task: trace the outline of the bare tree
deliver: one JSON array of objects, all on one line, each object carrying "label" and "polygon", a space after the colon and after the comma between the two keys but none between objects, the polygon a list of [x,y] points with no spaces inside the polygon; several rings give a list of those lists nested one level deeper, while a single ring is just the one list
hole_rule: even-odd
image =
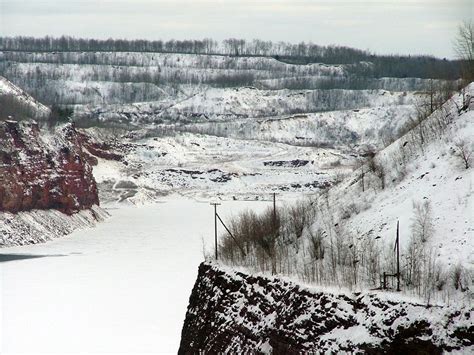
[{"label": "bare tree", "polygon": [[324,231],[320,229],[315,230],[317,231],[312,232],[311,230],[308,231],[309,237],[309,249],[310,255],[312,260],[319,260],[324,258],[324,248],[325,248],[323,239],[325,235]]},{"label": "bare tree", "polygon": [[375,158],[373,161],[373,171],[376,177],[380,180],[381,188],[383,191],[385,188],[387,171],[386,170],[386,163],[383,161],[375,161]]},{"label": "bare tree", "polygon": [[289,227],[297,240],[303,235],[304,228],[308,225],[309,221],[309,215],[306,211],[307,207],[305,203],[300,201],[288,207],[288,221]]},{"label": "bare tree", "polygon": [[359,178],[361,183],[362,191],[363,193],[365,190],[365,177],[369,170],[372,170],[374,162],[375,152],[369,149],[365,151],[364,151],[358,159],[357,159],[355,167],[359,170]]},{"label": "bare tree", "polygon": [[462,64],[463,77],[466,81],[471,82],[474,78],[474,25],[471,21],[467,22],[467,21],[461,24],[458,28],[458,32],[456,37],[454,41],[454,49],[459,59],[461,59],[463,63]]},{"label": "bare tree", "polygon": [[433,235],[434,231],[434,227],[432,215],[432,210],[431,205],[429,201],[426,201],[422,203],[413,202],[413,206],[414,210],[414,215],[411,226],[413,239],[417,242],[418,241],[424,243]]},{"label": "bare tree", "polygon": [[462,161],[466,169],[469,169],[471,165],[472,150],[468,143],[464,140],[459,140],[454,143],[455,149],[457,155]]},{"label": "bare tree", "polygon": [[358,159],[356,162],[355,168],[359,171],[359,180],[361,185],[362,191],[363,193],[365,190],[365,176],[367,172],[367,169],[365,165],[365,161],[362,159]]}]

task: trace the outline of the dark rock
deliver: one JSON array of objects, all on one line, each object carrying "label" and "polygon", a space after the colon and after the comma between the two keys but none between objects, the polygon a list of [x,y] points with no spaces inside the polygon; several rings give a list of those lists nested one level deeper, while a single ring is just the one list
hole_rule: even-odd
[{"label": "dark rock", "polygon": [[[317,292],[277,278],[246,275],[239,272],[226,272],[213,265],[204,263],[199,266],[198,278],[192,292],[182,332],[179,354],[216,353],[266,353],[281,354],[326,353],[411,354],[435,354],[472,345],[473,327],[463,324],[465,312],[450,308],[432,308],[428,311],[425,305],[403,301],[395,302],[377,294],[357,293],[350,295]],[[471,314],[473,309],[468,309],[467,314]],[[355,334],[364,337],[359,339]]]},{"label": "dark rock", "polygon": [[264,166],[269,166],[284,167],[295,168],[305,166],[309,164],[314,164],[314,161],[296,159],[295,160],[283,161],[267,161],[263,162]]}]

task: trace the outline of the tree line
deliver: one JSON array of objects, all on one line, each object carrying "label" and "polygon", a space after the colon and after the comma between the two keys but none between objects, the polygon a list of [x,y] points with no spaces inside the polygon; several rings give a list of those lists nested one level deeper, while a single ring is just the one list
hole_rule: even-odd
[{"label": "tree line", "polygon": [[201,54],[215,54],[241,56],[269,56],[310,57],[325,57],[329,60],[338,58],[341,62],[365,60],[370,56],[369,52],[343,46],[322,46],[311,43],[302,42],[297,44],[267,41],[256,39],[249,41],[242,39],[230,38],[219,42],[209,38],[198,40],[147,40],[108,39],[104,40],[79,38],[68,36],[54,37],[48,36],[40,38],[28,36],[16,36],[14,37],[0,37],[0,50],[9,51],[108,51],[113,52],[117,51],[130,52],[149,52],[164,53],[162,52]]},{"label": "tree line", "polygon": [[284,42],[275,42],[256,39],[249,41],[242,39],[230,38],[220,42],[207,38],[200,40],[143,40],[109,39],[105,40],[78,38],[68,36],[39,38],[26,36],[0,37],[0,51],[53,52],[134,52],[175,53],[209,55],[244,56],[259,56],[272,57],[283,62],[293,64],[323,63],[328,64],[355,64],[350,69],[353,74],[376,78],[383,77],[407,77],[430,78],[453,80],[458,79],[461,75],[461,61],[455,61],[423,55],[410,56],[392,55],[376,55],[370,52],[344,46],[325,46],[303,42],[295,44]]}]

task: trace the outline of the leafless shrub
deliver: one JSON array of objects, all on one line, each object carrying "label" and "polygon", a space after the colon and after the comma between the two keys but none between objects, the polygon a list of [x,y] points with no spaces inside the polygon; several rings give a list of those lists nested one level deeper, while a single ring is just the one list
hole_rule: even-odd
[{"label": "leafless shrub", "polygon": [[338,170],[335,174],[334,177],[333,184],[336,185],[340,184],[347,176],[347,174],[342,171]]},{"label": "leafless shrub", "polygon": [[374,172],[375,176],[379,179],[380,183],[380,186],[382,190],[385,189],[386,181],[387,169],[386,171],[385,163],[383,162],[375,162],[374,168]]},{"label": "leafless shrub", "polygon": [[448,282],[448,276],[446,272],[443,272],[443,271],[439,265],[436,271],[435,280],[435,286],[437,291],[443,291],[443,290],[446,286]]},{"label": "leafless shrub", "polygon": [[271,267],[272,272],[276,272],[276,241],[279,236],[280,222],[279,213],[274,214],[273,209],[267,209],[263,214],[259,215],[252,211],[247,211],[242,213],[231,221],[229,228],[233,237],[228,234],[224,234],[221,238],[219,249],[223,259],[233,263],[237,263],[245,261],[246,255],[250,255],[252,259],[251,262],[259,265],[261,270],[264,271]]},{"label": "leafless shrub", "polygon": [[356,215],[360,213],[360,206],[354,202],[351,202],[342,206],[341,205],[340,217],[342,220],[346,220],[350,218],[354,215]]},{"label": "leafless shrub", "polygon": [[412,224],[411,226],[413,239],[417,242],[425,243],[432,235],[434,232],[434,226],[432,216],[432,210],[431,205],[429,201],[426,201],[422,203],[413,202],[413,206],[414,210],[414,215],[412,219]]},{"label": "leafless shrub", "polygon": [[370,286],[377,286],[378,281],[381,273],[381,253],[380,248],[377,242],[378,241],[371,237],[367,237],[363,239],[361,249],[362,253],[359,255],[361,266],[363,269],[364,275]]},{"label": "leafless shrub", "polygon": [[324,240],[325,232],[320,229],[319,229],[314,232],[309,231],[309,249],[310,255],[312,260],[319,260],[324,259],[325,248],[324,244]]},{"label": "leafless shrub", "polygon": [[469,145],[466,140],[457,140],[454,144],[456,154],[462,162],[464,165],[465,169],[469,169],[471,167],[472,153],[472,149]]},{"label": "leafless shrub", "polygon": [[307,207],[303,202],[299,201],[293,205],[289,206],[287,210],[288,220],[289,226],[296,239],[299,239],[302,235],[305,228],[308,224],[310,219],[310,216],[308,212]]},{"label": "leafless shrub", "polygon": [[467,290],[468,281],[466,280],[468,279],[466,270],[461,264],[457,264],[452,270],[451,273],[451,277],[452,285],[456,291],[457,290],[463,291]]},{"label": "leafless shrub", "polygon": [[6,120],[10,119],[15,120],[22,120],[35,118],[35,113],[33,109],[29,107],[26,103],[21,102],[18,98],[13,95],[3,94],[0,93],[0,120]]},{"label": "leafless shrub", "polygon": [[355,165],[355,169],[358,171],[359,174],[358,179],[360,182],[362,192],[365,192],[365,177],[367,173],[366,161],[362,158],[360,158],[356,161]]}]

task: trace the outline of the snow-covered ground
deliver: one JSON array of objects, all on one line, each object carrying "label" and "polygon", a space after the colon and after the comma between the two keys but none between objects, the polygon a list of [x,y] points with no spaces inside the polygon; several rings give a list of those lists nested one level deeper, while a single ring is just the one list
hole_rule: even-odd
[{"label": "snow-covered ground", "polygon": [[343,151],[371,148],[380,149],[390,138],[399,134],[400,130],[416,113],[413,105],[393,105],[391,106],[381,106],[365,109],[344,110],[302,114],[298,114],[286,116],[255,119],[241,119],[219,122],[208,122],[192,124],[180,128],[183,130],[236,138],[280,142],[302,146],[317,146],[336,147]]},{"label": "snow-covered ground", "polygon": [[302,147],[263,141],[245,140],[186,133],[181,133],[174,136],[125,141],[120,148],[126,163],[99,159],[99,164],[94,169],[94,176],[99,185],[101,201],[122,200],[126,199],[136,204],[153,201],[165,194],[177,192],[184,195],[219,197],[226,199],[261,199],[260,195],[274,192],[297,195],[301,197],[303,193],[313,193],[332,182],[336,171],[349,171],[352,158],[336,150],[312,147]]},{"label": "snow-covered ground", "polygon": [[[109,208],[111,217],[93,229],[77,231],[68,236],[45,244],[2,249],[0,255],[0,296],[1,312],[0,335],[0,354],[20,352],[41,353],[176,353],[179,345],[181,330],[189,297],[196,278],[198,265],[203,259],[203,243],[212,249],[213,237],[213,211],[208,201],[198,201],[171,196],[161,203],[148,206]],[[268,206],[270,202],[250,202],[228,201],[218,208],[224,220],[244,209],[250,208],[258,212]],[[13,254],[30,255],[35,258],[4,261]]]},{"label": "snow-covered ground", "polygon": [[[199,263],[203,258],[203,243],[212,247],[213,216],[208,200],[216,196],[229,200],[220,207],[224,221],[248,206],[259,212],[270,202],[231,201],[256,198],[277,191],[286,198],[311,194],[349,169],[354,157],[352,143],[378,146],[383,133],[396,132],[413,112],[415,93],[377,91],[357,93],[341,90],[340,97],[347,98],[352,110],[282,117],[301,108],[307,113],[315,109],[306,102],[320,102],[312,92],[275,91],[244,88],[197,89],[193,95],[181,93],[176,101],[164,94],[161,101],[87,109],[103,118],[110,113],[134,121],[133,117],[166,118],[194,118],[198,121],[208,118],[225,121],[214,126],[219,132],[209,132],[209,124],[189,126],[220,137],[190,133],[120,142],[126,147],[123,161],[100,161],[93,171],[105,201],[128,200],[141,206],[129,206],[123,203],[110,208],[111,218],[95,228],[74,232],[70,236],[40,245],[1,249],[0,257],[0,301],[1,307],[0,352],[56,352],[177,352],[183,319]],[[401,219],[402,248],[406,248],[413,211],[412,203],[429,200],[432,206],[435,232],[429,244],[438,251],[439,260],[451,266],[460,263],[472,269],[472,244],[473,173],[461,165],[452,137],[463,137],[472,151],[472,131],[474,114],[472,110],[458,116],[444,137],[425,146],[423,154],[417,154],[414,146],[403,174],[399,174],[389,148],[379,156],[386,165],[386,185],[382,191],[375,175],[366,178],[367,189],[362,194],[357,172],[325,196],[329,208],[322,215],[331,227],[345,228],[352,235],[380,239],[391,245],[396,220]],[[297,144],[299,140],[308,140],[310,144],[343,141],[344,148],[328,149],[271,142],[267,140]],[[100,83],[114,97],[113,85]],[[202,202],[181,197],[174,193],[201,198]],[[315,221],[314,228],[323,228],[323,218]],[[405,147],[404,138],[391,147]],[[328,103],[335,97],[327,95]],[[159,203],[140,205],[150,201]]]},{"label": "snow-covered ground", "polygon": [[[351,177],[339,186],[330,191],[334,205],[339,204],[344,209],[352,204],[356,208],[342,223],[356,236],[381,237],[383,241],[392,240],[397,220],[400,220],[401,246],[406,247],[413,232],[413,226],[415,217],[414,204],[425,202],[430,205],[434,229],[432,237],[428,244],[435,250],[436,257],[448,266],[459,264],[469,268],[474,267],[474,238],[473,234],[474,218],[474,178],[472,154],[474,147],[474,85],[472,82],[466,89],[466,94],[470,98],[471,105],[464,111],[458,112],[462,100],[461,95],[456,95],[428,118],[424,123],[424,131],[429,138],[430,129],[436,132],[436,123],[438,119],[447,119],[451,116],[452,122],[447,125],[446,131],[430,138],[422,151],[419,147],[410,148],[411,141],[418,133],[409,133],[378,153],[377,159],[386,167],[386,188],[377,192],[379,181],[373,180],[368,191],[362,192],[360,185],[360,170],[353,173]],[[460,153],[459,145],[463,146],[470,167],[466,168]],[[408,162],[404,171],[400,161],[403,151]]]}]

